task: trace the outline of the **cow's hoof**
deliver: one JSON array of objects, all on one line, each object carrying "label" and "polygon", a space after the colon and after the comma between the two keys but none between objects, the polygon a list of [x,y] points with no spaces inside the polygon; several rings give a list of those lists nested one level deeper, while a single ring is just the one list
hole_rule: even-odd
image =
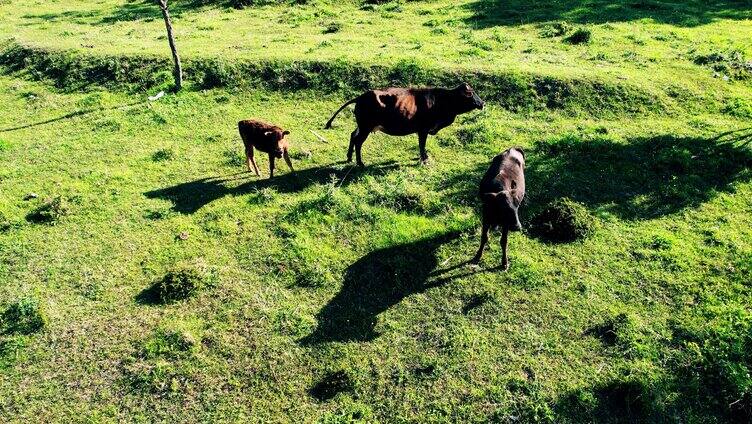
[{"label": "cow's hoof", "polygon": [[480,258],[476,256],[467,262],[471,265],[478,265],[480,262]]},{"label": "cow's hoof", "polygon": [[362,162],[358,162],[357,165],[358,167],[363,168],[365,167],[364,163]]},{"label": "cow's hoof", "polygon": [[429,165],[430,161],[431,160],[427,157],[423,158],[421,158],[420,163],[420,164],[426,166],[424,165]]},{"label": "cow's hoof", "polygon": [[509,267],[509,264],[507,263],[502,263],[501,266],[501,270],[504,271],[508,271]]}]

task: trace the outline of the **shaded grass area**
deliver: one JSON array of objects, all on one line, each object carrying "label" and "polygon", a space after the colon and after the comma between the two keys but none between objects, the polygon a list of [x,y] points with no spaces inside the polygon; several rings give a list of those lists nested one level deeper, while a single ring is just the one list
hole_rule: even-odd
[{"label": "shaded grass area", "polygon": [[497,0],[475,0],[465,6],[473,12],[467,23],[479,28],[501,25],[515,25],[555,21],[564,21],[595,24],[601,23],[646,20],[679,26],[693,27],[724,19],[737,20],[751,19],[752,11],[748,2],[744,0],[683,1],[669,0],[640,0],[632,1],[592,0],[581,1],[575,0],[560,0],[546,3],[524,0],[501,1]]},{"label": "shaded grass area", "polygon": [[[399,86],[439,86],[452,87],[463,81],[471,84],[486,100],[495,102],[512,111],[529,111],[545,109],[560,109],[572,112],[599,115],[624,113],[631,114],[653,113],[698,106],[685,97],[679,104],[669,94],[652,92],[640,86],[619,81],[559,78],[513,71],[496,73],[444,70],[423,67],[416,62],[408,60],[397,63],[392,66],[364,65],[343,61],[323,62],[231,62],[220,59],[185,60],[186,77],[201,89],[222,87],[237,88],[262,87],[266,89],[286,91],[299,90],[316,90],[325,93],[343,92],[347,96],[376,87]],[[171,86],[168,61],[162,59],[136,56],[93,56],[34,48],[10,42],[0,52],[0,65],[7,73],[17,76],[26,75],[39,79],[51,80],[60,88],[70,91],[82,90],[91,85],[111,87],[130,87],[135,90],[152,89],[170,90]]]},{"label": "shaded grass area", "polygon": [[[0,300],[33,297],[45,306],[47,321],[43,333],[0,335],[0,409],[13,420],[65,421],[69,419],[175,421],[235,419],[286,420],[608,422],[672,420],[718,422],[749,420],[749,328],[751,231],[748,124],[743,118],[708,112],[677,120],[663,117],[587,119],[555,111],[512,113],[492,103],[482,112],[465,116],[428,142],[433,164],[418,167],[416,139],[374,134],[364,146],[374,163],[360,171],[342,163],[352,122],[348,112],[322,142],[310,134],[342,99],[317,92],[229,91],[219,89],[168,94],[155,103],[139,104],[142,96],[90,88],[90,92],[63,92],[38,82],[2,77],[0,81],[0,128],[13,129],[0,133],[0,212],[8,224],[0,234]],[[492,155],[516,144],[526,149],[529,197],[520,209],[524,222],[552,198],[569,197],[585,205],[601,222],[595,232],[583,242],[548,244],[520,233],[510,236],[510,272],[501,272],[497,233],[482,268],[465,265],[479,243],[476,186]],[[297,173],[284,172],[270,180],[250,176],[235,158],[242,150],[235,123],[246,117],[261,117],[289,128]],[[148,300],[149,289],[179,263],[199,261],[212,268],[212,284],[166,305]],[[46,198],[76,199],[55,226],[30,222],[24,217]]]},{"label": "shaded grass area", "polygon": [[[527,152],[531,157],[525,174],[529,186],[525,201],[531,205],[530,217],[563,194],[602,214],[617,216],[621,219],[634,220],[652,219],[696,207],[723,192],[734,192],[736,181],[750,182],[752,128],[744,128],[707,137],[679,137],[668,134],[621,140],[606,134],[597,134],[601,130],[559,135],[551,139],[537,140]],[[448,177],[443,185],[454,193],[451,201],[470,202],[476,195],[474,182],[468,181],[464,172]],[[485,171],[486,165],[481,163],[472,173],[479,174]]]},{"label": "shaded grass area", "polygon": [[581,138],[577,136],[567,136],[539,143],[536,151],[541,153],[530,165],[531,184],[530,201],[541,204],[562,192],[568,192],[571,197],[594,208],[616,214],[627,219],[649,219],[698,206],[719,193],[734,190],[733,181],[750,181],[752,161],[749,146],[752,141],[752,128],[736,133],[704,138],[661,135],[616,142],[606,137]]}]

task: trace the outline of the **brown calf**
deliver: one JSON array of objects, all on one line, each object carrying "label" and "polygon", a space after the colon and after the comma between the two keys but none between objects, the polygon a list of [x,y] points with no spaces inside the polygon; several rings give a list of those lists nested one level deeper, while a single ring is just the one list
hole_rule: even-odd
[{"label": "brown calf", "polygon": [[243,120],[238,123],[239,132],[245,147],[246,156],[248,171],[252,171],[251,164],[256,175],[260,176],[259,170],[254,158],[254,148],[269,155],[270,178],[273,178],[275,158],[284,158],[291,171],[294,171],[288,152],[289,143],[285,137],[290,132],[281,129],[280,127],[262,122],[257,120]]},{"label": "brown calf", "polygon": [[480,182],[479,193],[482,203],[482,230],[480,247],[471,262],[476,263],[480,261],[484,248],[488,240],[488,232],[490,228],[500,226],[502,230],[501,244],[502,248],[502,266],[504,270],[508,269],[507,244],[509,231],[521,231],[521,226],[518,214],[518,209],[525,195],[525,178],[524,174],[525,160],[524,152],[519,148],[511,148],[493,158],[492,163]]},{"label": "brown calf", "polygon": [[357,128],[352,132],[347,155],[348,162],[352,161],[353,150],[355,150],[358,165],[363,166],[361,155],[361,146],[371,132],[380,131],[390,135],[400,136],[417,133],[419,138],[420,159],[423,164],[429,159],[425,147],[428,134],[435,135],[443,128],[453,123],[457,115],[483,108],[484,103],[468,84],[464,83],[453,89],[435,88],[393,88],[369,91],[345,103],[326,124],[325,128],[330,128],[333,121],[339,112],[350,104],[355,103],[354,111],[357,124]]}]

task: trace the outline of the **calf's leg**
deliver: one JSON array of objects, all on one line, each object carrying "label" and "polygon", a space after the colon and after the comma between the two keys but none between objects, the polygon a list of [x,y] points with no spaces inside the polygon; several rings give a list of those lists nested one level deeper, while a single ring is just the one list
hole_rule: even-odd
[{"label": "calf's leg", "polygon": [[275,158],[273,154],[269,154],[269,159],[270,177],[269,176],[270,180],[273,176],[273,175],[275,167],[274,161],[275,163]]},{"label": "calf's leg", "polygon": [[502,233],[501,239],[502,255],[502,269],[506,271],[509,267],[508,259],[507,255],[508,237],[509,230],[507,228],[503,228]]},{"label": "calf's leg", "polygon": [[291,160],[288,153],[287,149],[285,149],[283,153],[284,160],[285,160],[291,172],[295,172],[294,171]]},{"label": "calf's leg", "polygon": [[260,176],[260,174],[259,170],[255,161],[254,155],[253,146],[249,145],[247,146],[246,147],[246,151],[247,165],[249,172],[252,170],[251,166],[253,166],[253,170],[255,172],[256,176]]},{"label": "calf's leg", "polygon": [[479,263],[483,253],[485,246],[488,241],[488,234],[490,227],[490,225],[484,217],[482,227],[481,240],[479,249],[474,257],[470,262],[475,264]]}]

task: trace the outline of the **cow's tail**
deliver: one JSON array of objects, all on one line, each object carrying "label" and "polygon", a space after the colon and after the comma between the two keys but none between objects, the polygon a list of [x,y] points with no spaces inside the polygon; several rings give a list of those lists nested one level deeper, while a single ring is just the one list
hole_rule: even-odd
[{"label": "cow's tail", "polygon": [[338,109],[326,124],[324,128],[326,129],[330,129],[333,121],[338,114],[346,107],[351,104],[355,103],[358,99],[360,97],[355,97],[344,104]]}]

